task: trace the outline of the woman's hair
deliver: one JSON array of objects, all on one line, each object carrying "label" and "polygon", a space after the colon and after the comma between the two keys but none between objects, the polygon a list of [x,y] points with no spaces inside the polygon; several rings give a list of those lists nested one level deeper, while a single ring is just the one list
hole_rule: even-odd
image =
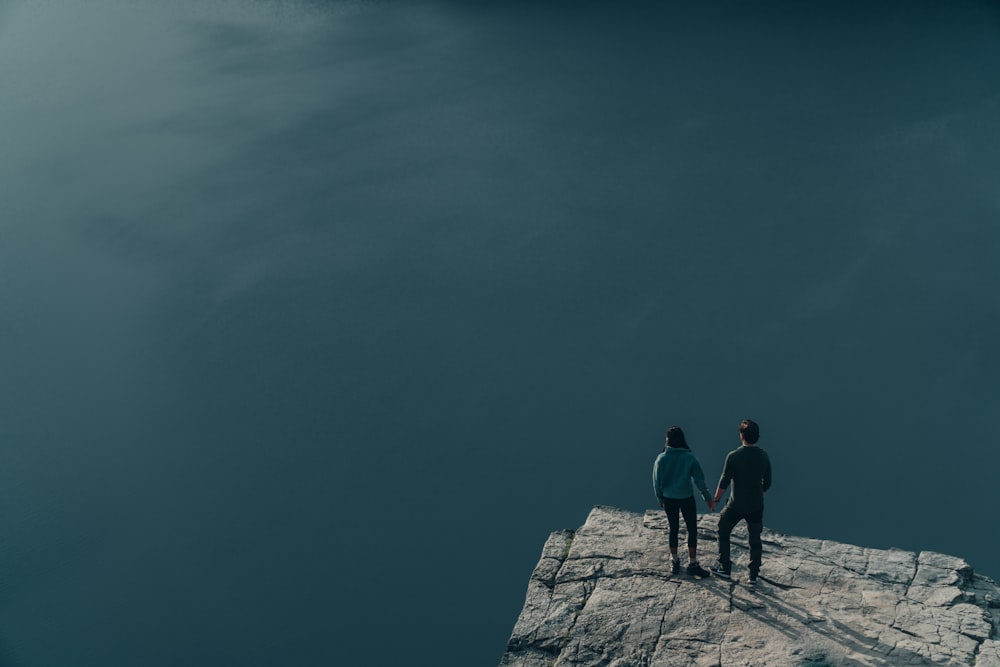
[{"label": "woman's hair", "polygon": [[680,427],[676,426],[671,426],[666,433],[665,449],[667,447],[689,449],[684,433]]}]

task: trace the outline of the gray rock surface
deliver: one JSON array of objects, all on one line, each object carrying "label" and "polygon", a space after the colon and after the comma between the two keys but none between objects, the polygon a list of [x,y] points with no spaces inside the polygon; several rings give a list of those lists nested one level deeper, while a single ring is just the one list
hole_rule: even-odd
[{"label": "gray rock surface", "polygon": [[[595,507],[580,530],[554,532],[545,543],[540,560],[530,578],[525,602],[500,667],[638,666],[663,667],[757,665],[953,665],[1000,666],[1000,586],[977,573],[962,559],[938,553],[872,549],[829,541],[780,535],[765,529],[762,580],[754,588],[746,584],[747,543],[743,523],[733,533],[733,581],[670,574],[665,515],[659,510],[646,512],[645,516],[613,508]],[[717,514],[699,517],[699,558],[706,567],[716,559]],[[683,529],[681,543],[682,563],[687,563]]]}]

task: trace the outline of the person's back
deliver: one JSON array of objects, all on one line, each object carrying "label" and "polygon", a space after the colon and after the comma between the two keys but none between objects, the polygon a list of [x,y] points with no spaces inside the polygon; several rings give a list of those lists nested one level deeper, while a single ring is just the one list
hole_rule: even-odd
[{"label": "person's back", "polygon": [[730,501],[734,510],[742,514],[755,512],[763,508],[764,493],[770,486],[771,469],[770,460],[765,450],[755,446],[742,446],[729,453],[726,459],[720,485],[724,489],[731,481],[732,487]]},{"label": "person's back", "polygon": [[705,481],[703,472],[699,462],[690,450],[678,447],[668,447],[657,457],[654,468],[654,487],[658,500],[665,498],[681,499],[692,495],[692,477],[705,499],[710,497]]}]

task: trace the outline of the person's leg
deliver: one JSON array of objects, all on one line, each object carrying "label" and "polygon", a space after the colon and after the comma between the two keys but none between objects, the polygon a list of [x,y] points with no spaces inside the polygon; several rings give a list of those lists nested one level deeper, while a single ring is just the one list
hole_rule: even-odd
[{"label": "person's leg", "polygon": [[671,572],[675,575],[680,572],[680,563],[678,554],[679,506],[676,500],[667,498],[664,500],[663,509],[667,515],[669,526],[669,536],[668,540],[671,557]]},{"label": "person's leg", "polygon": [[687,573],[692,576],[702,578],[710,576],[710,573],[700,566],[697,560],[697,533],[698,529],[697,518],[697,511],[694,496],[684,499],[681,505],[681,511],[684,518],[687,531],[687,540],[689,556],[689,564],[687,568]]},{"label": "person's leg", "polygon": [[680,503],[677,499],[666,498],[663,507],[667,516],[669,527],[669,536],[668,541],[671,554],[676,558],[678,549],[679,537],[679,519]]},{"label": "person's leg", "polygon": [[680,510],[684,520],[687,532],[687,542],[690,562],[697,562],[697,533],[698,529],[697,518],[697,511],[694,497],[690,496],[682,501],[680,506]]},{"label": "person's leg", "polygon": [[747,514],[746,519],[749,538],[750,559],[749,568],[750,574],[752,579],[756,579],[761,566],[762,554],[762,543],[761,536],[763,525],[762,520],[763,514],[763,510]]},{"label": "person's leg", "polygon": [[[731,505],[727,504],[720,514],[718,524],[719,565],[727,574],[731,568],[730,552],[730,535],[734,527],[741,517],[732,509]],[[716,571],[714,567],[712,571]]]}]

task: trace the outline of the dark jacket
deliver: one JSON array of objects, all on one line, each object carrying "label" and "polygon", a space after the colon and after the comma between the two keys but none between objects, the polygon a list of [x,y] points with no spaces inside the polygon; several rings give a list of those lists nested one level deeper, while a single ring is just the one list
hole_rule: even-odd
[{"label": "dark jacket", "polygon": [[771,465],[767,452],[756,446],[742,446],[727,455],[722,475],[718,485],[720,489],[726,489],[732,481],[732,491],[728,503],[733,509],[741,514],[763,510],[763,494],[771,487]]}]

